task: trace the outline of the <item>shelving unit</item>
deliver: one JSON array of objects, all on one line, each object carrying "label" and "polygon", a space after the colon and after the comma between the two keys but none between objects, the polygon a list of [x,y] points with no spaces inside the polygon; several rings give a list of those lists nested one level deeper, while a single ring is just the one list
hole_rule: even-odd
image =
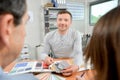
[{"label": "shelving unit", "polygon": [[45,27],[45,34],[49,32],[50,31],[57,29],[56,24],[57,13],[61,10],[66,10],[66,8],[62,8],[52,7],[47,7],[45,8],[44,9],[44,13]]}]

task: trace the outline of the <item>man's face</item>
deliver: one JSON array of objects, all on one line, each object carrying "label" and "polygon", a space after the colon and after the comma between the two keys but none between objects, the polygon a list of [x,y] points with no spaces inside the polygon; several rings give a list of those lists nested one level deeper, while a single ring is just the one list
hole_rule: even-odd
[{"label": "man's face", "polygon": [[27,22],[28,18],[28,17],[27,13],[25,13],[20,24],[18,26],[14,26],[12,33],[11,40],[11,45],[13,45],[13,49],[14,47],[13,52],[14,53],[16,53],[16,56],[20,53],[22,48],[23,48],[24,43],[24,39],[26,35],[25,26]]},{"label": "man's face", "polygon": [[18,57],[23,47],[24,43],[24,39],[26,35],[25,26],[27,22],[28,18],[28,16],[26,12],[22,18],[22,20],[20,24],[16,26],[14,25],[11,32],[10,38],[10,42],[9,46],[10,46],[8,50],[9,62],[7,62],[8,64],[14,60]]},{"label": "man's face", "polygon": [[24,39],[26,35],[25,26],[27,22],[28,18],[27,12],[23,17],[21,23],[17,26],[15,26],[13,30],[13,35],[12,33],[13,37],[12,35],[12,40],[11,40],[14,45],[15,43],[14,47],[16,47],[16,51],[18,51],[15,53],[20,53],[20,52],[22,48],[24,43]]},{"label": "man's face", "polygon": [[71,22],[71,18],[69,14],[65,13],[66,14],[59,14],[57,17],[57,26],[59,30],[59,31],[64,32],[62,31],[67,31],[68,30],[70,26],[72,21]]}]

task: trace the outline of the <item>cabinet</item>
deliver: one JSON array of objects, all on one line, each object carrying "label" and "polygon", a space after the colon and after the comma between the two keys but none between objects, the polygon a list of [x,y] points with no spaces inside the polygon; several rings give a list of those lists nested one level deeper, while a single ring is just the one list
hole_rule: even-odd
[{"label": "cabinet", "polygon": [[49,32],[50,31],[57,29],[56,23],[57,13],[61,10],[66,10],[66,8],[62,8],[52,7],[46,7],[48,8],[44,8],[44,18],[45,22],[44,20],[45,24],[45,34]]}]

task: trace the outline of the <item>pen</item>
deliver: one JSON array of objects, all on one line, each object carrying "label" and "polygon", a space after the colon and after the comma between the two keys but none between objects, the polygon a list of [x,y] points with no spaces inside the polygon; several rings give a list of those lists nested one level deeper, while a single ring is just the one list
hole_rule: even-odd
[{"label": "pen", "polygon": [[85,73],[84,71],[81,75],[81,77],[83,77]]}]

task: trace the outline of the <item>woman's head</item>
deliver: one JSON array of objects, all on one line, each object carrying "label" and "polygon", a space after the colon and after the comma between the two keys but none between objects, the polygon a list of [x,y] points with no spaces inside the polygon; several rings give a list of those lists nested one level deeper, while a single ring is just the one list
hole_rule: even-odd
[{"label": "woman's head", "polygon": [[118,6],[118,7],[110,11],[99,19],[99,20],[95,26],[90,42],[87,47],[84,54],[86,58],[86,62],[87,61],[90,59],[90,60],[96,70],[98,74],[98,80],[100,77],[100,80],[111,80],[115,79],[114,80],[118,79],[118,69],[120,68],[118,68],[120,64],[119,60],[120,50],[120,6]]}]

